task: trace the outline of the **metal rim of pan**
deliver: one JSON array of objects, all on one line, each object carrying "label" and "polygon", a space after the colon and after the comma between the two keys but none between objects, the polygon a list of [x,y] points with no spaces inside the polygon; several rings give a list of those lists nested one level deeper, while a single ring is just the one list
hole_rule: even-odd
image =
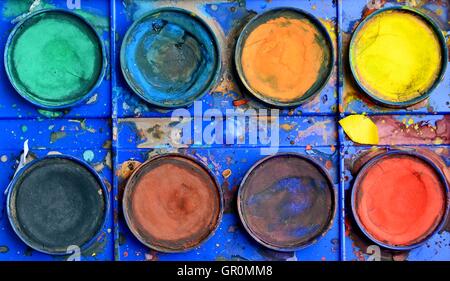
[{"label": "metal rim of pan", "polygon": [[6,201],[8,219],[12,228],[21,241],[31,248],[39,252],[52,255],[59,256],[67,255],[67,252],[54,252],[45,250],[34,245],[27,239],[24,236],[17,226],[17,221],[13,217],[11,206],[12,195],[15,188],[17,188],[16,183],[29,168],[43,160],[54,159],[64,159],[75,162],[77,164],[87,169],[97,181],[99,185],[102,189],[105,206],[102,222],[96,234],[88,241],[80,247],[81,252],[91,247],[100,236],[103,228],[105,227],[110,207],[109,200],[109,193],[99,174],[87,163],[73,156],[67,155],[48,155],[43,157],[32,160],[19,170],[8,186],[8,191]]},{"label": "metal rim of pan", "polygon": [[[32,13],[23,18],[12,30],[9,35],[5,46],[4,55],[4,67],[8,78],[11,84],[17,93],[29,102],[38,107],[46,109],[54,109],[54,110],[70,108],[80,104],[92,96],[103,80],[104,76],[106,72],[107,64],[105,47],[102,39],[91,23],[81,16],[73,12],[61,9],[53,8],[55,9],[43,9]],[[91,30],[92,34],[97,38],[99,49],[101,56],[102,67],[95,83],[82,97],[75,101],[70,103],[58,106],[56,105],[44,105],[37,102],[21,91],[17,85],[8,65],[9,65],[8,55],[11,49],[11,44],[18,32],[34,17],[45,13],[60,13],[60,14],[76,18],[78,20]]]},{"label": "metal rim of pan", "polygon": [[360,231],[370,240],[376,244],[382,246],[383,248],[400,251],[411,250],[425,244],[429,238],[440,231],[444,226],[449,214],[450,206],[446,203],[445,210],[439,223],[428,235],[421,240],[413,244],[405,246],[394,246],[380,241],[371,235],[365,228],[360,220],[356,210],[356,193],[364,176],[367,172],[370,169],[380,160],[385,157],[406,156],[414,157],[422,161],[431,167],[436,173],[440,179],[445,192],[445,202],[448,202],[450,191],[445,176],[440,168],[428,158],[416,152],[399,150],[390,150],[392,151],[385,152],[375,156],[366,162],[358,172],[353,184],[351,194],[351,208],[353,217]]},{"label": "metal rim of pan", "polygon": [[[334,46],[330,35],[324,25],[313,15],[303,10],[291,7],[277,7],[257,15],[253,18],[245,25],[240,34],[237,41],[234,53],[234,64],[241,82],[252,95],[264,103],[283,108],[283,107],[287,108],[301,105],[309,101],[322,91],[329,81],[332,75],[335,61]],[[258,22],[265,17],[270,17],[271,14],[283,11],[284,10],[297,13],[311,22],[323,36],[327,43],[330,53],[330,64],[327,70],[327,74],[320,86],[315,91],[303,96],[296,101],[290,102],[282,102],[263,96],[265,95],[259,93],[252,88],[245,77],[242,67],[241,59],[241,55],[246,38],[257,25],[258,27]]]},{"label": "metal rim of pan", "polygon": [[[122,211],[128,228],[136,239],[137,239],[144,245],[159,252],[168,253],[183,253],[198,247],[202,245],[214,235],[222,220],[224,205],[223,192],[216,177],[205,164],[191,156],[179,153],[165,153],[151,157],[134,170],[128,179],[124,189],[122,201]],[[199,165],[210,177],[216,188],[217,193],[219,197],[219,212],[214,226],[211,230],[209,234],[196,244],[190,247],[187,247],[181,250],[176,250],[162,247],[152,244],[141,236],[135,228],[129,215],[128,199],[132,194],[131,190],[133,186],[133,180],[137,175],[141,169],[148,165],[153,161],[164,158],[169,158],[172,157],[177,157],[185,159]]]},{"label": "metal rim of pan", "polygon": [[[257,161],[247,172],[243,178],[239,187],[237,197],[237,207],[240,220],[248,234],[260,244],[270,249],[282,252],[290,252],[300,250],[312,245],[325,236],[332,227],[334,222],[337,210],[337,193],[334,188],[334,184],[330,175],[318,162],[310,157],[302,155],[298,153],[289,152],[267,156]],[[242,198],[247,179],[261,164],[273,158],[280,157],[287,157],[285,156],[296,157],[307,162],[316,168],[326,180],[330,189],[330,191],[332,206],[329,216],[329,220],[327,226],[319,233],[303,244],[298,246],[286,248],[276,246],[259,238],[250,228],[247,224],[244,217],[242,205]]]},{"label": "metal rim of pan", "polygon": [[[120,67],[124,78],[127,84],[136,95],[146,102],[155,106],[163,108],[177,108],[191,105],[194,101],[200,99],[212,89],[217,82],[220,76],[222,63],[222,55],[221,55],[219,43],[213,31],[206,22],[195,13],[181,8],[171,7],[160,7],[152,10],[144,14],[138,19],[134,21],[127,31],[122,41],[120,52]],[[139,88],[134,85],[125,69],[125,45],[137,25],[146,20],[147,17],[162,12],[170,12],[181,13],[189,16],[201,26],[209,34],[216,51],[217,64],[214,71],[214,74],[203,91],[198,93],[195,97],[182,103],[172,105],[167,103],[161,103],[151,99],[139,90]]]},{"label": "metal rim of pan", "polygon": [[[434,90],[443,79],[447,67],[448,55],[448,50],[445,39],[439,26],[435,22],[434,20],[424,13],[416,9],[405,6],[396,6],[390,7],[382,8],[372,13],[362,20],[353,32],[349,45],[348,55],[349,59],[349,65],[353,78],[360,89],[374,102],[379,105],[394,108],[403,108],[414,105],[428,98]],[[410,13],[420,18],[433,30],[439,41],[442,56],[441,59],[441,69],[436,79],[431,87],[424,93],[420,96],[405,102],[394,102],[382,99],[371,93],[361,82],[356,75],[356,71],[353,66],[352,61],[353,61],[350,54],[353,48],[356,35],[366,23],[372,19],[374,16],[387,11],[401,11]]]}]

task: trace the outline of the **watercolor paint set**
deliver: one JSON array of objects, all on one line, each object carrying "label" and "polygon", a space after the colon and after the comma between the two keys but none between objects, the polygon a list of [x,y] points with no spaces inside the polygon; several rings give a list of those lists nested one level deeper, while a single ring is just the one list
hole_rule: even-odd
[{"label": "watercolor paint set", "polygon": [[346,0],[263,0],[231,1],[59,0],[23,1],[7,0],[0,3],[0,44],[4,53],[0,79],[0,260],[178,261],[229,260],[337,261],[368,260],[450,260],[450,189],[450,83],[448,43],[450,7],[448,1]]}]

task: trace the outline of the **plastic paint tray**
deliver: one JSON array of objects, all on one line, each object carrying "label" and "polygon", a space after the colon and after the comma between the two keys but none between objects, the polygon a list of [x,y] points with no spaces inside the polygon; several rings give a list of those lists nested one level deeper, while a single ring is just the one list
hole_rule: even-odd
[{"label": "plastic paint tray", "polygon": [[[345,71],[346,46],[355,25],[365,12],[366,0],[345,1],[341,0],[281,1],[169,1],[81,1],[81,10],[63,0],[43,0],[37,8],[58,8],[72,10],[91,22],[103,39],[107,55],[108,66],[104,79],[90,99],[69,110],[53,112],[39,110],[18,95],[7,79],[0,80],[0,134],[2,138],[0,145],[0,202],[0,260],[51,260],[74,259],[76,255],[56,257],[36,252],[27,247],[15,234],[8,221],[3,192],[14,174],[24,141],[28,139],[31,151],[37,158],[58,152],[86,160],[100,175],[110,193],[110,210],[105,227],[91,249],[80,254],[82,260],[317,260],[375,260],[379,259],[436,260],[450,260],[450,225],[445,226],[442,232],[434,235],[424,245],[407,252],[394,252],[376,247],[361,236],[352,220],[348,200],[354,176],[351,168],[364,160],[363,153],[371,150],[398,149],[424,151],[433,155],[446,167],[450,166],[449,102],[448,90],[450,78],[449,67],[442,81],[427,101],[409,109],[390,109],[375,105],[363,97],[351,84],[351,74]],[[224,113],[226,109],[271,109],[238,86],[233,64],[234,45],[241,29],[254,15],[274,8],[287,6],[304,10],[319,19],[326,28],[334,44],[335,60],[332,75],[326,86],[313,99],[294,109],[281,110],[279,119],[280,147],[279,152],[294,152],[313,158],[329,172],[338,197],[336,217],[329,231],[317,243],[295,252],[281,252],[268,249],[258,243],[246,232],[239,219],[236,209],[237,188],[248,169],[263,157],[260,150],[268,145],[261,139],[256,144],[212,145],[194,141],[188,145],[180,145],[180,139],[173,139],[170,134],[173,129],[172,110],[152,107],[135,95],[127,85],[120,71],[119,50],[126,31],[136,19],[152,9],[170,5],[192,11],[208,24],[217,38],[222,58],[222,69],[218,82],[211,91],[202,97],[201,107],[186,107],[190,114],[199,116],[209,109],[218,108]],[[184,253],[171,254],[155,252],[146,247],[132,235],[123,218],[120,202],[126,180],[132,170],[150,157],[167,152],[177,152],[191,156],[204,163],[217,178],[224,194],[224,215],[214,235],[199,247]],[[353,144],[337,125],[337,120],[354,112],[368,114],[380,128],[380,147],[374,148]],[[28,11],[29,7],[15,6],[12,0],[0,3],[0,46],[4,47],[8,35],[15,25],[17,16]],[[448,6],[439,6],[431,1],[421,1],[420,11],[425,12],[439,23],[444,31],[448,31]],[[385,6],[399,5],[396,0],[390,0]],[[249,138],[247,130],[241,137]],[[3,77],[7,75],[2,67]]]}]

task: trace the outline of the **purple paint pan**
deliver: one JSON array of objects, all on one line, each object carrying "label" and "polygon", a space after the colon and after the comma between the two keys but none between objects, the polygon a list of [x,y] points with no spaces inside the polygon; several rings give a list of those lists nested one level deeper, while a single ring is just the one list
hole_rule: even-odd
[{"label": "purple paint pan", "polygon": [[256,163],[246,174],[240,186],[238,193],[238,210],[242,223],[250,235],[261,244],[269,248],[280,251],[294,251],[305,247],[314,243],[330,229],[336,212],[336,196],[331,178],[321,166],[312,159],[293,153],[286,153],[267,157]]}]

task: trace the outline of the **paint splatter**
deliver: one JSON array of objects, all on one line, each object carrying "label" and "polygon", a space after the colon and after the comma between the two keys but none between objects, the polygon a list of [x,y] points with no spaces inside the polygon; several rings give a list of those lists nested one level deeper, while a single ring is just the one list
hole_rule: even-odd
[{"label": "paint splatter", "polygon": [[130,160],[131,161],[127,161],[121,164],[119,168],[117,169],[116,174],[119,177],[123,180],[125,180],[129,178],[129,177],[134,171],[137,167],[139,167],[142,163],[138,161]]},{"label": "paint splatter", "polygon": [[62,131],[58,131],[56,132],[52,132],[50,136],[50,143],[54,143],[59,140],[67,136],[66,132]]},{"label": "paint splatter", "polygon": [[412,144],[450,144],[450,115],[446,115],[439,119],[435,120],[433,118],[421,120],[421,118],[404,120],[399,120],[398,116],[372,116],[371,118],[378,128],[379,136],[379,144],[385,145]]},{"label": "paint splatter", "polygon": [[48,118],[55,118],[60,117],[65,113],[62,111],[53,111],[41,109],[36,110],[42,115]]},{"label": "paint splatter", "polygon": [[0,253],[8,253],[9,251],[9,247],[7,246],[2,246],[4,245],[0,246]]},{"label": "paint splatter", "polygon": [[37,10],[49,8],[54,8],[54,5],[47,3],[43,0],[6,0],[3,6],[2,13],[5,18],[15,18],[12,22],[16,22],[23,18],[26,15]]},{"label": "paint splatter", "polygon": [[230,176],[231,176],[232,173],[230,169],[227,169],[222,172],[222,176],[226,179]]},{"label": "paint splatter", "polygon": [[83,152],[83,159],[88,162],[92,162],[94,160],[94,156],[95,156],[93,151],[91,150],[87,150]]}]

